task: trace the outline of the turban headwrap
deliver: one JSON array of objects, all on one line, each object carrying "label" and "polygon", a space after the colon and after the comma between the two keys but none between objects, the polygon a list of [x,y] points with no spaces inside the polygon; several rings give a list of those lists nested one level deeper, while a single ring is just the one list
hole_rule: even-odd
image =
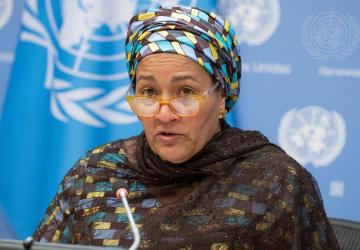
[{"label": "turban headwrap", "polygon": [[194,61],[203,67],[214,79],[218,81],[223,89],[226,96],[226,109],[229,110],[234,106],[239,94],[239,83],[241,75],[241,60],[234,30],[228,21],[217,15],[194,7],[161,7],[154,9],[149,9],[136,15],[130,20],[126,42],[126,51],[128,72],[132,83],[135,83],[135,75],[137,67],[142,58],[150,54],[167,52],[182,55]]}]

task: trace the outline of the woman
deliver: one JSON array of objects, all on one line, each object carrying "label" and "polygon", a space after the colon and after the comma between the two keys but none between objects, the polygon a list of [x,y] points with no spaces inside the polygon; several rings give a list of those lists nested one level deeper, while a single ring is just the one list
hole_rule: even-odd
[{"label": "woman", "polygon": [[129,202],[141,235],[141,248],[146,249],[339,249],[336,238],[326,217],[316,182],[309,173],[283,151],[258,132],[231,128],[223,119],[228,111],[232,108],[238,96],[241,63],[234,32],[229,23],[220,17],[196,8],[173,7],[148,10],[133,17],[130,22],[126,45],[129,75],[132,82],[127,99],[132,109],[138,116],[144,128],[144,133],[134,137],[109,143],[88,152],[65,176],[54,199],[34,234],[36,240],[43,241],[110,246],[130,246],[133,240],[122,203],[116,200],[113,189],[117,182],[125,180],[130,190]]}]

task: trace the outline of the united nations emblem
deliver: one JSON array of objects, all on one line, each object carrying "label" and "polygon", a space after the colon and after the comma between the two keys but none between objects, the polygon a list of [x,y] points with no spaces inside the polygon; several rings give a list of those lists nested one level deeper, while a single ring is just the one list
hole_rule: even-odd
[{"label": "united nations emblem", "polygon": [[11,16],[13,7],[13,1],[11,0],[0,0],[0,29],[2,29],[7,23]]},{"label": "united nations emblem", "polygon": [[21,40],[38,45],[46,49],[47,53],[46,72],[44,83],[45,88],[50,91],[50,109],[53,116],[64,123],[73,120],[94,127],[104,127],[108,124],[116,125],[123,124],[129,124],[139,121],[125,101],[124,97],[129,86],[129,81],[126,67],[125,52],[124,48],[128,22],[136,12],[149,7],[153,7],[158,4],[159,0],[138,2],[133,0],[71,0],[53,1],[48,0],[44,1],[27,1],[24,14],[22,20],[24,28],[21,33]]},{"label": "united nations emblem", "polygon": [[226,0],[219,0],[218,6],[220,13],[234,25],[238,38],[238,43],[247,43],[249,46],[260,45],[267,41],[276,30],[280,21],[280,5],[278,0],[240,0],[236,1]]},{"label": "united nations emblem", "polygon": [[327,166],[336,159],[341,152],[345,144],[346,134],[346,129],[345,122],[341,115],[334,111],[330,112],[321,107],[315,106],[309,106],[299,110],[293,109],[287,112],[283,117],[280,122],[278,133],[278,140],[281,147],[291,156],[303,165],[310,163],[317,167],[323,167]]},{"label": "united nations emblem", "polygon": [[305,19],[301,33],[304,46],[307,51],[315,58],[325,60],[332,58],[337,60],[346,58],[351,55],[356,48],[360,40],[360,26],[356,19],[350,15],[346,15],[336,11],[328,11],[320,13],[319,15],[311,15]]}]

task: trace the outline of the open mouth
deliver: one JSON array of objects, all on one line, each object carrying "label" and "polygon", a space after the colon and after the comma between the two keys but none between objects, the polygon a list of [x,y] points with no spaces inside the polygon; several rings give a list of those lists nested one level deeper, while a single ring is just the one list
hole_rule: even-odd
[{"label": "open mouth", "polygon": [[158,133],[157,136],[162,142],[167,143],[175,143],[179,137],[180,135],[175,133],[169,132],[163,132],[165,131]]},{"label": "open mouth", "polygon": [[158,135],[167,136],[172,136],[177,135],[177,134],[169,132],[162,132]]}]

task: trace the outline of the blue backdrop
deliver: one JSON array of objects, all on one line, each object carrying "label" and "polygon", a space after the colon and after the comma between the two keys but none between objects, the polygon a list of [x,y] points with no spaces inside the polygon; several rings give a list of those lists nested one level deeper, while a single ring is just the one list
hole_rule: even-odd
[{"label": "blue backdrop", "polygon": [[239,0],[198,1],[194,0],[172,1],[63,0],[59,1],[22,1],[0,0],[0,164],[1,168],[0,187],[0,236],[23,238],[32,233],[52,197],[63,175],[86,150],[108,141],[140,133],[141,127],[123,100],[128,84],[125,62],[124,43],[128,19],[136,12],[163,2],[177,4],[194,5],[220,13],[232,22],[236,28],[243,61],[243,74],[240,98],[234,111],[236,126],[245,129],[260,130],[274,142],[281,146],[313,174],[319,183],[328,216],[360,221],[358,190],[360,190],[358,161],[360,157],[359,150],[355,142],[360,139],[359,93],[360,65],[360,24],[359,3],[354,0],[317,1]]}]

